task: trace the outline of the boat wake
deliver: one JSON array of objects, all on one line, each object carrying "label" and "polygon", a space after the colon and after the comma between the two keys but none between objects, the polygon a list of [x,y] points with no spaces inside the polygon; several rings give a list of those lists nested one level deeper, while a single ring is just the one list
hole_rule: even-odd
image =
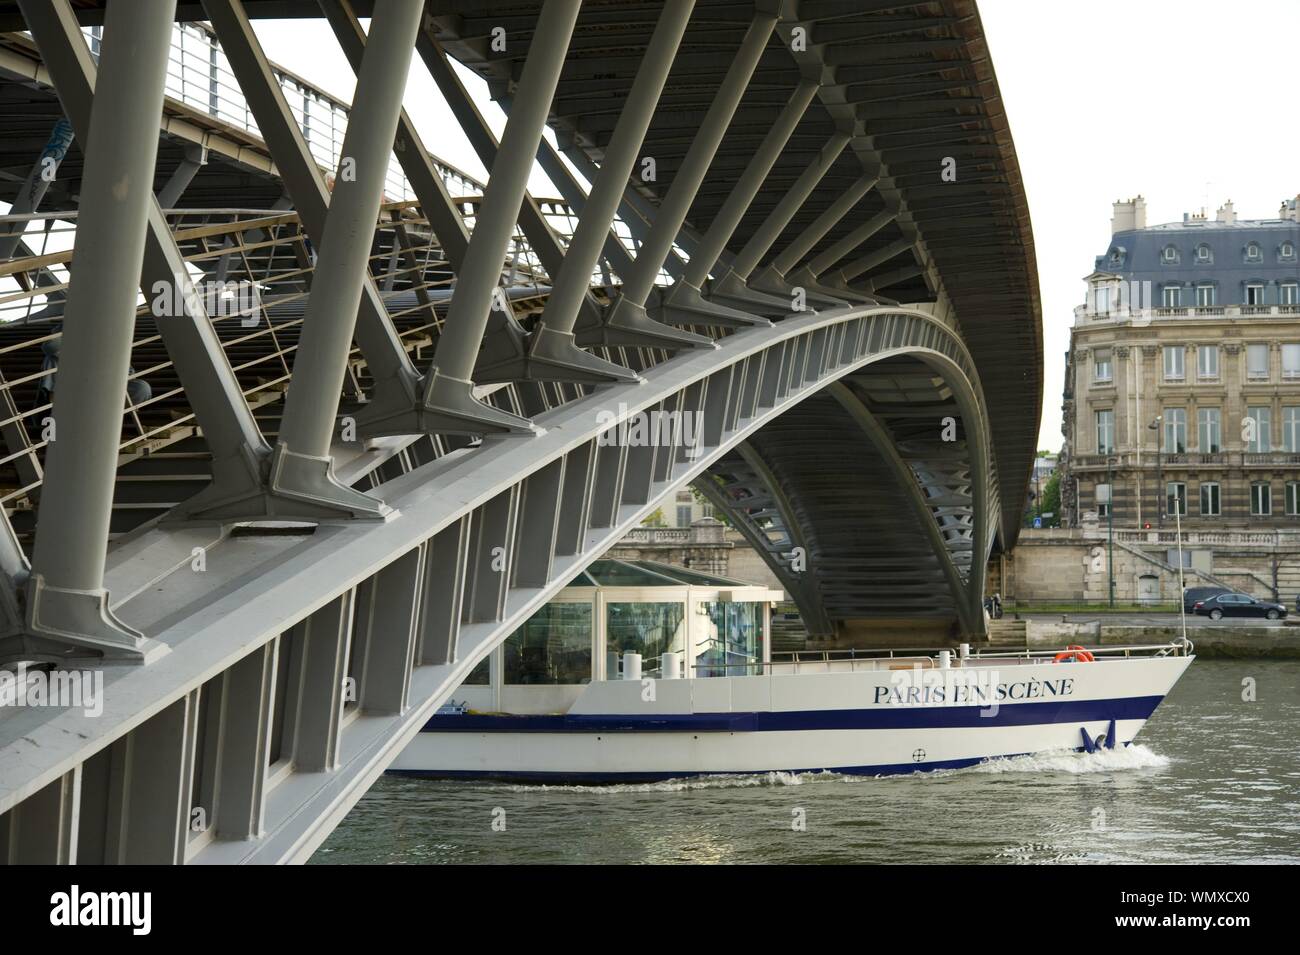
[{"label": "boat wake", "polygon": [[994,759],[970,768],[964,772],[1001,774],[1008,773],[1038,773],[1057,772],[1073,774],[1086,774],[1135,769],[1160,768],[1169,765],[1170,759],[1139,743],[1111,750],[1102,749],[1090,754],[1066,750]]},{"label": "boat wake", "polygon": [[773,786],[794,786],[816,780],[834,780],[845,778],[838,774],[827,772],[803,773],[779,772],[749,774],[720,774],[677,778],[655,782],[596,785],[541,785],[509,786],[510,789],[535,792],[541,790],[579,791],[613,795],[633,793],[664,793],[688,791]]},{"label": "boat wake", "polygon": [[970,767],[917,774],[900,774],[887,777],[829,772],[772,772],[753,774],[720,774],[678,778],[655,782],[595,785],[506,785],[511,790],[535,792],[540,790],[577,791],[609,795],[640,793],[664,793],[741,788],[794,786],[818,782],[844,782],[861,783],[885,779],[902,780],[943,777],[962,774],[1025,774],[1064,773],[1078,775],[1140,769],[1162,768],[1171,764],[1169,759],[1139,743],[1113,750],[1099,750],[1091,754],[1068,750],[1053,751],[1021,756],[996,758]]}]

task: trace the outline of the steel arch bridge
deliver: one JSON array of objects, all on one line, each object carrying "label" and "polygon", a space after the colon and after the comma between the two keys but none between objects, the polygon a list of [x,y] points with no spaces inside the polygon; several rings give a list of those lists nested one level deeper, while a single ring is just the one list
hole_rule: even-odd
[{"label": "steel arch bridge", "polygon": [[[585,0],[456,3],[437,0],[21,0],[0,3],[0,198],[0,363],[2,663],[104,681],[94,706],[0,706],[0,856],[10,862],[273,862],[305,860],[478,661],[586,565],[687,482],[695,485],[759,551],[795,601],[810,633],[851,641],[922,621],[941,639],[982,638],[985,563],[1014,540],[1035,450],[1042,371],[1037,281],[1024,192],[974,3],[969,0]],[[269,63],[252,25],[261,16],[322,19],[358,75],[352,109]],[[483,184],[431,156],[400,102],[412,63],[427,70],[490,175]],[[480,75],[509,118],[498,139],[452,61]],[[527,192],[535,162],[560,195]]]}]

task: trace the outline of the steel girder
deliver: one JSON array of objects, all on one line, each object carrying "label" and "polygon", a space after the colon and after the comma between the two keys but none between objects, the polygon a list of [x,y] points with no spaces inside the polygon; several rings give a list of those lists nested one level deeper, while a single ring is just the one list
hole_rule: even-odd
[{"label": "steel girder", "polygon": [[[699,1],[663,85],[640,151],[659,160],[659,180],[623,190],[622,206],[636,210],[645,260],[623,264],[638,286],[625,302],[672,323],[718,333],[706,337],[614,310],[582,329],[602,360],[617,360],[644,380],[580,385],[512,379],[487,402],[468,377],[502,275],[501,259],[521,215],[548,272],[563,272],[563,252],[522,187],[549,111],[563,147],[599,168],[641,67],[660,3],[580,6],[579,0],[458,5],[428,1],[417,45],[436,75],[447,51],[483,74],[512,113],[466,248],[453,250],[458,289],[436,340],[452,393],[438,393],[436,373],[417,383],[371,282],[358,228],[374,201],[346,201],[350,253],[336,256],[349,300],[306,307],[315,332],[331,326],[327,359],[335,366],[356,285],[361,288],[361,342],[390,403],[416,414],[392,446],[350,458],[326,453],[321,403],[337,404],[329,386],[296,401],[313,424],[306,455],[347,488],[363,481],[388,505],[383,521],[322,522],[270,533],[226,523],[144,528],[110,552],[104,582],[113,613],[168,652],[144,668],[106,667],[105,714],[19,712],[0,735],[0,846],[8,856],[85,861],[291,861],[305,859],[470,669],[557,590],[678,487],[715,469],[750,505],[734,510],[821,633],[889,606],[950,620],[964,633],[977,633],[984,564],[998,529],[999,503],[1019,499],[1026,401],[998,374],[985,392],[979,371],[1025,363],[1022,386],[1042,363],[1024,343],[1038,331],[1022,193],[996,182],[1015,162],[992,114],[997,92],[975,62],[969,0],[918,6],[855,55],[860,31],[828,32],[815,3],[794,3]],[[244,61],[240,69],[268,121],[279,115],[277,159],[294,164],[301,213],[322,245],[330,200],[254,42],[247,18],[272,9],[319,16],[317,3],[204,0]],[[869,303],[787,315],[785,274],[757,292],[745,282],[765,262],[795,268],[806,262],[811,301]],[[949,154],[975,166],[950,195],[926,178],[916,138],[958,128],[977,141],[928,139],[930,161]],[[356,16],[391,17],[411,1],[329,2],[334,21],[357,61]],[[393,129],[408,143],[389,74],[373,96],[372,167]],[[477,445],[416,441],[409,431],[496,432],[495,424],[528,437],[492,434]],[[627,441],[621,426],[651,413],[674,422],[658,442]],[[940,199],[957,219],[981,222],[1011,264],[998,271]],[[715,285],[687,275],[672,248],[709,259]],[[927,310],[871,304],[880,291],[934,300]],[[604,243],[616,189],[606,187],[590,235]],[[465,240],[435,190],[425,190],[453,242]],[[915,89],[908,71],[944,73],[942,88]],[[668,293],[646,287],[662,265],[679,281]],[[1028,311],[1008,340],[991,317]],[[848,13],[868,33],[883,26],[875,9]],[[1010,443],[989,426],[992,414],[1016,420]],[[870,95],[888,74],[899,100]],[[497,56],[489,38],[499,27],[511,40]],[[23,562],[10,545],[1,553],[11,574]],[[803,550],[808,567],[797,569],[786,547]],[[974,359],[966,346],[973,327],[982,350]],[[934,418],[955,420],[951,441]],[[1012,341],[1009,359],[988,347]],[[792,43],[801,27],[813,44]]]},{"label": "steel girder", "polygon": [[[658,506],[662,499],[838,382],[874,365],[916,356],[948,364],[978,396],[978,372],[954,329],[923,311],[848,307],[736,333],[713,350],[693,352],[647,370],[644,383],[613,386],[537,416],[547,432],[529,442],[493,437],[379,485],[397,515],[388,521],[323,525],[295,536],[232,535],[231,529],[149,530],[115,553],[110,575],[122,619],[149,631],[171,651],[151,667],[108,669],[104,714],[19,712],[8,719],[0,753],[4,773],[0,810],[61,797],[69,779],[82,778],[82,806],[67,807],[94,857],[110,861],[302,861],[477,662],[580,570]],[[113,823],[101,829],[96,804],[157,782],[156,764],[180,782],[199,772],[201,805],[217,823],[205,832],[122,844]],[[673,429],[662,445],[618,443],[619,424],[648,411],[692,412],[700,427]],[[226,694],[242,703],[223,707],[228,742],[218,742],[202,709]],[[161,825],[190,818],[189,785],[179,786]],[[134,773],[127,755],[147,745],[154,764]],[[270,675],[283,668],[291,698],[277,698]],[[206,548],[206,574],[191,572],[192,547]],[[341,673],[355,680],[356,699],[345,698]],[[246,735],[247,719],[266,728],[264,737]]]}]

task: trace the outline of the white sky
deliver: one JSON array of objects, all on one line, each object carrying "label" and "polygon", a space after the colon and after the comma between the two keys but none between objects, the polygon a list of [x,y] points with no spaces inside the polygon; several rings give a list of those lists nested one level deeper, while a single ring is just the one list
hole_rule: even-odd
[{"label": "white sky", "polygon": [[1293,120],[1296,86],[1295,36],[1300,35],[1300,3],[1295,0],[1092,0],[1086,3],[1034,0],[980,0],[979,6],[1024,179],[1033,223],[1043,308],[1046,379],[1040,448],[1059,449],[1064,358],[1074,306],[1083,302],[1083,278],[1109,244],[1111,203],[1141,193],[1147,200],[1148,225],[1180,220],[1183,213],[1207,206],[1210,214],[1229,198],[1242,218],[1275,218],[1281,200],[1300,194],[1300,126]]},{"label": "white sky", "polygon": [[[1207,206],[1210,213],[1229,198],[1242,218],[1273,218],[1282,199],[1300,194],[1300,127],[1291,116],[1295,100],[1296,36],[1300,36],[1300,3],[1295,0],[1094,0],[1082,4],[1051,0],[980,0],[979,5],[1026,186],[1034,231],[1043,308],[1046,385],[1039,447],[1059,449],[1064,358],[1074,306],[1082,301],[1082,279],[1108,245],[1111,202],[1139,194],[1146,196],[1149,224],[1179,220],[1184,212]],[[355,79],[324,21],[255,21],[269,58],[349,102]],[[480,179],[487,176],[418,59],[408,84],[406,106],[429,150]],[[500,110],[487,99],[484,85],[465,70],[461,75],[499,134],[503,123]],[[531,189],[542,196],[556,193],[538,170]]]}]

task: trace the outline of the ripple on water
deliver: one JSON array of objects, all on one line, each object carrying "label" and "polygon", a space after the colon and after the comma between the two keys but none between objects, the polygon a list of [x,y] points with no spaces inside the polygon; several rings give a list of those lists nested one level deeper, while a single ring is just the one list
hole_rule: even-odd
[{"label": "ripple on water", "polygon": [[[710,776],[619,786],[524,786],[382,777],[315,855],[314,862],[488,863],[605,862],[708,862],[1093,864],[1108,863],[1300,863],[1300,762],[1296,755],[1300,710],[1293,702],[1300,679],[1300,661],[1197,661],[1159,709],[1135,746],[1089,754],[1066,751],[995,760],[969,768],[880,778],[823,773]],[[1240,701],[1242,679],[1257,680],[1258,703]],[[491,827],[498,809],[505,812],[506,830]]]}]

